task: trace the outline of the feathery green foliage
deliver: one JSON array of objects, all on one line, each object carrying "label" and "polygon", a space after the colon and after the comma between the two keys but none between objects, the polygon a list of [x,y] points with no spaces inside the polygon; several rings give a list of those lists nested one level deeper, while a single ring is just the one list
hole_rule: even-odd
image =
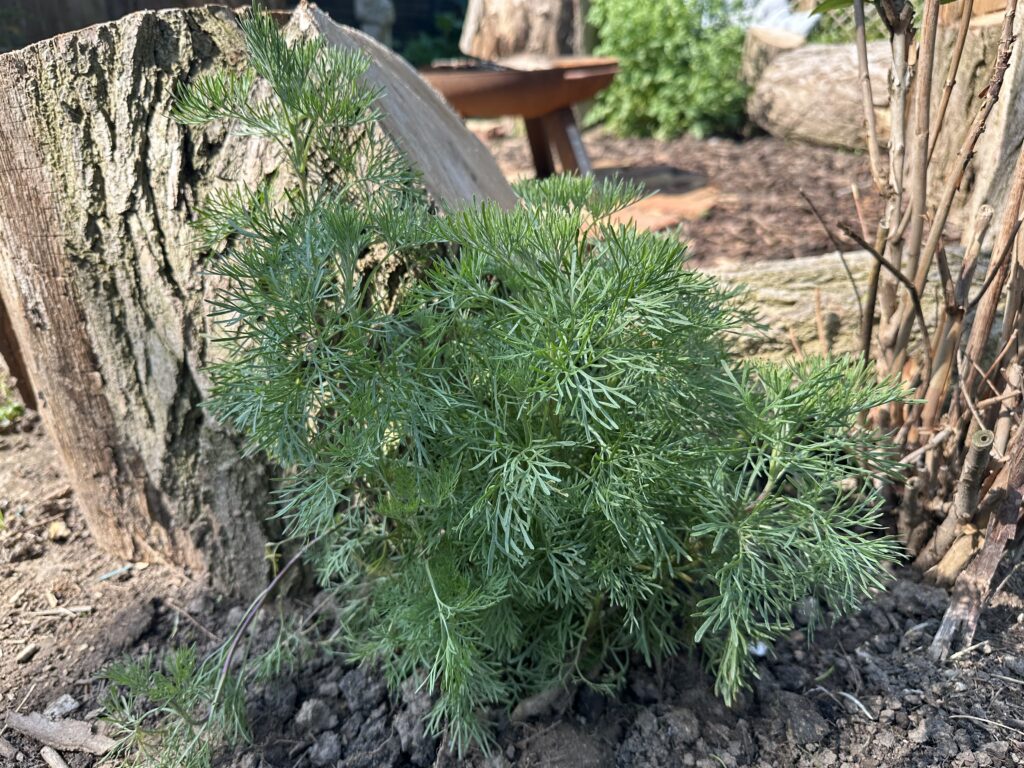
[{"label": "feathery green foliage", "polygon": [[[172,652],[159,664],[151,656],[138,661],[114,663],[103,674],[110,685],[104,706],[106,718],[116,745],[105,761],[126,768],[201,768],[209,765],[215,748],[221,740],[234,742],[248,738],[244,708],[244,690],[235,677],[228,678],[225,685],[217,686],[219,654],[204,660],[199,660],[193,647],[186,647]],[[217,739],[207,736],[216,733]]]},{"label": "feathery green foliage", "polygon": [[12,390],[4,380],[0,377],[0,422],[15,422],[24,412],[24,406],[16,399]]},{"label": "feathery green foliage", "polygon": [[[486,203],[436,216],[411,172],[375,127],[374,96],[360,84],[366,61],[306,41],[287,47],[271,21],[258,13],[244,22],[253,73],[203,77],[180,94],[178,117],[194,125],[221,118],[278,142],[290,161],[291,184],[219,194],[208,202],[198,228],[209,245],[227,237],[227,251],[212,267],[227,283],[215,306],[227,359],[213,368],[215,413],[288,470],[279,511],[296,540],[320,536],[314,559],[322,584],[340,596],[346,649],[355,657],[380,661],[393,686],[418,672],[436,698],[428,725],[460,748],[488,742],[487,712],[554,686],[579,683],[613,689],[634,655],[650,664],[698,641],[729,701],[753,671],[748,647],[787,630],[794,603],[810,593],[843,610],[880,584],[893,545],[875,533],[878,503],[871,480],[893,468],[879,438],[856,429],[857,413],[902,395],[857,362],[814,360],[782,366],[735,361],[728,341],[746,315],[735,294],[686,267],[678,241],[611,222],[609,216],[639,196],[633,186],[561,177],[519,187],[521,204],[511,211]],[[383,279],[381,264],[399,264],[410,277],[397,290]]]}]

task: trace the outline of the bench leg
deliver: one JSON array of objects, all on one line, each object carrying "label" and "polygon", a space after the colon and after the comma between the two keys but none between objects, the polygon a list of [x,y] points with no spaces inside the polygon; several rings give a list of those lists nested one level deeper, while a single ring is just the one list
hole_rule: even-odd
[{"label": "bench leg", "polygon": [[537,178],[545,178],[553,175],[555,171],[553,158],[546,128],[544,118],[530,118],[525,120],[527,135],[534,161]]},{"label": "bench leg", "polygon": [[563,108],[542,117],[549,141],[557,151],[563,173],[569,173],[592,174],[592,167],[583,144],[580,132],[571,109]]}]

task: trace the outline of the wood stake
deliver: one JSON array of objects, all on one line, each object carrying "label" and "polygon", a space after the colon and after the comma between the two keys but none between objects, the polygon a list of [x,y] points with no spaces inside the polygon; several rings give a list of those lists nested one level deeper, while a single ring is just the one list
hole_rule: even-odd
[{"label": "wood stake", "polygon": [[50,768],[69,768],[68,764],[67,764],[58,752],[47,746],[41,749],[40,754],[41,757]]},{"label": "wood stake", "polygon": [[7,715],[6,722],[9,727],[47,746],[64,751],[88,752],[95,755],[103,755],[113,749],[116,743],[112,738],[99,734],[94,734],[89,723],[82,721],[67,719],[51,720],[37,711],[25,716],[11,710]]}]

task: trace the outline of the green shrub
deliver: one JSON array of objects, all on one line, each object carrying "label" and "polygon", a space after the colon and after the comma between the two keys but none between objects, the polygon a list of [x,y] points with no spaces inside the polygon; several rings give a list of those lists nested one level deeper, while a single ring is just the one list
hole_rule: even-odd
[{"label": "green shrub", "polygon": [[[634,656],[650,664],[698,642],[729,701],[754,669],[749,647],[787,630],[793,604],[810,594],[843,611],[881,582],[892,544],[874,534],[879,503],[871,479],[892,468],[879,438],[855,429],[858,412],[900,395],[859,363],[817,360],[785,366],[742,363],[731,356],[730,340],[746,316],[733,294],[686,267],[678,240],[611,223],[608,216],[636,198],[634,188],[577,178],[556,178],[523,186],[514,211],[486,204],[438,216],[375,126],[371,93],[358,84],[366,61],[306,41],[289,50],[272,22],[259,14],[244,24],[255,74],[202,76],[178,100],[178,118],[194,125],[225,117],[286,147],[295,181],[284,191],[238,190],[209,200],[199,226],[210,245],[227,237],[228,249],[212,266],[229,284],[215,304],[227,358],[213,369],[215,414],[247,433],[252,445],[288,468],[280,513],[297,541],[318,540],[311,552],[323,587],[337,592],[347,650],[354,658],[380,661],[392,686],[418,673],[436,697],[428,725],[461,748],[488,740],[487,712],[556,686],[583,684],[614,690]],[[269,82],[272,97],[250,100],[255,75]],[[414,279],[392,282],[397,263]]]},{"label": "green shrub", "polygon": [[665,139],[688,131],[698,136],[736,133],[744,126],[747,89],[740,76],[744,30],[734,22],[737,6],[732,0],[593,0],[589,20],[596,28],[600,39],[595,53],[618,57],[621,70],[609,89],[602,94],[588,117],[588,122],[606,121],[612,130],[629,135],[654,135]]},{"label": "green shrub", "polygon": [[[830,12],[820,13],[818,22],[808,35],[808,42],[812,43],[835,44],[846,44],[853,43],[856,38],[856,30],[851,6],[840,9],[833,8]],[[864,4],[866,40],[882,40],[888,38],[888,32],[874,4]]]},{"label": "green shrub", "polygon": [[0,377],[0,422],[15,422],[24,412],[24,406],[16,400],[12,390],[4,380]]}]

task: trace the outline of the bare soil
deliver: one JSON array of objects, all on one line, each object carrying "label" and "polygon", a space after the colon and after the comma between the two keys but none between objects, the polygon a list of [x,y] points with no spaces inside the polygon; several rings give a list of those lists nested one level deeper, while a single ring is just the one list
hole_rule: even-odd
[{"label": "bare soil", "polygon": [[[411,684],[393,697],[373,670],[354,669],[332,658],[316,658],[294,676],[249,692],[249,713],[257,740],[224,756],[220,764],[241,768],[401,767],[416,766],[668,768],[674,766],[852,766],[1004,766],[1024,764],[1024,572],[1013,572],[983,615],[976,646],[943,666],[932,665],[925,652],[947,602],[944,590],[919,583],[909,571],[895,571],[893,585],[857,613],[810,637],[795,629],[759,662],[759,679],[731,710],[717,700],[697,659],[677,658],[657,672],[636,665],[621,696],[612,699],[581,690],[561,710],[533,722],[513,724],[498,716],[499,752],[487,758],[474,754],[460,761],[423,734],[419,719],[430,701]],[[208,651],[238,621],[239,607],[223,604],[170,569],[155,564],[140,570],[96,552],[42,427],[30,416],[16,433],[0,436],[0,499],[6,522],[0,543],[0,710],[39,711],[65,693],[79,705],[72,717],[97,721],[103,687],[95,675],[104,663],[127,654],[138,656],[191,642]],[[306,613],[310,604],[295,601],[267,609],[254,629],[256,646],[272,641],[280,615]],[[3,735],[25,758],[0,765],[42,766],[38,744],[9,729]],[[72,768],[96,765],[92,756],[69,752],[64,755]],[[40,648],[28,661],[18,657],[31,643]]]}]

